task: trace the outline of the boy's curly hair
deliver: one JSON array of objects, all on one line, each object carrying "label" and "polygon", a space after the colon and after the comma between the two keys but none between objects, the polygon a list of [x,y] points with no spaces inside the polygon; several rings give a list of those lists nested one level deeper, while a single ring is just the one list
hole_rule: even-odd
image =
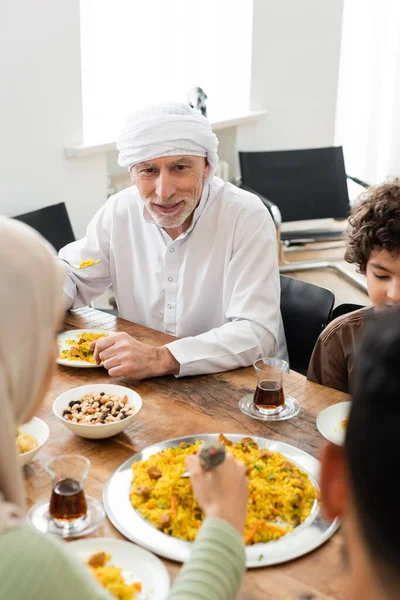
[{"label": "boy's curly hair", "polygon": [[400,253],[400,178],[396,178],[389,182],[370,188],[361,195],[352,209],[349,219],[348,238],[345,256],[347,262],[356,264],[360,273],[365,274],[368,260],[373,249],[385,249],[393,255]]}]

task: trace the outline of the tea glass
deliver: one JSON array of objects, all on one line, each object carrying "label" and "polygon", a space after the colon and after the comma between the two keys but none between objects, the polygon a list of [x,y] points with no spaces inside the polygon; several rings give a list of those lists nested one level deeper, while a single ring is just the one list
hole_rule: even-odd
[{"label": "tea glass", "polygon": [[52,483],[52,493],[49,508],[49,513],[53,521],[56,526],[67,530],[79,528],[82,522],[86,518],[87,512],[87,505],[84,490],[84,482],[90,468],[90,461],[83,456],[77,455],[62,455],[51,460],[44,466],[51,479]]},{"label": "tea glass", "polygon": [[291,396],[284,394],[283,385],[285,373],[289,374],[290,372],[288,363],[281,359],[273,357],[262,357],[253,363],[257,378],[257,385],[254,393],[245,395],[239,402],[239,407],[242,412],[247,415],[258,420],[267,421],[277,421],[289,419],[297,415],[300,411],[300,407],[296,399]]},{"label": "tea glass", "polygon": [[82,455],[63,455],[50,460],[44,467],[51,479],[52,489],[50,500],[39,502],[30,509],[27,516],[29,522],[40,531],[53,533],[68,538],[85,535],[98,527],[105,520],[105,514],[102,504],[95,499],[85,495],[84,490],[85,480],[90,468],[90,461]]},{"label": "tea glass", "polygon": [[257,386],[254,395],[254,409],[265,415],[274,415],[280,413],[284,407],[285,400],[283,389],[283,373],[288,372],[289,368],[286,361],[276,358],[267,358],[263,357],[255,361],[253,365],[256,371],[257,377]]}]

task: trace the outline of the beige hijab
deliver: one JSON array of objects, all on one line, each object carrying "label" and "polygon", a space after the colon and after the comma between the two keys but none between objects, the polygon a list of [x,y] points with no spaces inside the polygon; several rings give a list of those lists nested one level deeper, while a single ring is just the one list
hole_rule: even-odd
[{"label": "beige hijab", "polygon": [[49,364],[49,358],[62,305],[62,288],[63,274],[53,256],[51,248],[40,235],[26,225],[0,216],[0,412],[0,532],[18,525],[24,517],[25,499],[23,477],[17,461],[15,434],[16,426],[22,423],[33,407]]}]

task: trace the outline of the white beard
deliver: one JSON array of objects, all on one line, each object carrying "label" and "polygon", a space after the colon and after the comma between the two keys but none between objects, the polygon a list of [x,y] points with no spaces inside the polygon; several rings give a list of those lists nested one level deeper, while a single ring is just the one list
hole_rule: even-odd
[{"label": "white beard", "polygon": [[172,214],[168,215],[161,215],[156,211],[151,208],[151,205],[147,204],[147,209],[158,226],[164,228],[173,228],[181,226],[195,209],[187,205],[185,206],[184,210],[177,215]]}]

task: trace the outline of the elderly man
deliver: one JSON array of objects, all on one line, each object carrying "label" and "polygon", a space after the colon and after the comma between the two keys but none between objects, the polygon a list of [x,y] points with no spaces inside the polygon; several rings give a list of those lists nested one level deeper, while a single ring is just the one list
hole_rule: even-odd
[{"label": "elderly man", "polygon": [[280,314],[280,291],[275,229],[271,217],[259,198],[215,177],[218,162],[217,139],[205,118],[185,104],[163,104],[137,112],[129,117],[117,142],[120,165],[129,169],[133,185],[109,198],[90,223],[84,238],[63,248],[59,255],[74,264],[91,257],[101,262],[84,270],[67,269],[68,276],[65,288],[66,308],[85,306],[112,285],[121,318],[182,338],[164,346],[150,347],[123,333],[98,340],[94,346],[96,362],[103,362],[110,375],[140,378],[170,374],[182,376],[223,371],[249,365],[260,356],[286,355],[286,348]]}]

